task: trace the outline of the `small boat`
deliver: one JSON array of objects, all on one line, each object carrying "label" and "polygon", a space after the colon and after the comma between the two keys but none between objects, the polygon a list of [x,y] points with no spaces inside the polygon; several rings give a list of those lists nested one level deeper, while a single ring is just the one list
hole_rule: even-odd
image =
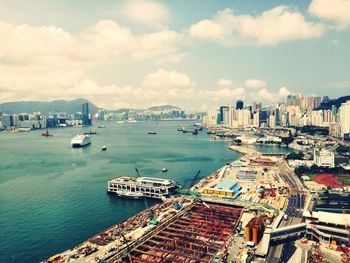
[{"label": "small boat", "polygon": [[193,135],[197,135],[198,134],[198,130],[196,129],[195,128],[192,132]]},{"label": "small boat", "polygon": [[133,192],[126,190],[117,190],[116,193],[117,196],[127,198],[135,199],[139,199],[144,197],[144,194],[141,192]]},{"label": "small boat", "polygon": [[98,128],[105,128],[105,125],[99,125]]},{"label": "small boat", "polygon": [[54,135],[49,134],[48,129],[46,129],[45,132],[42,133],[42,136],[48,137],[52,137]]},{"label": "small boat", "polygon": [[156,132],[148,132],[148,134],[152,135],[156,135]]},{"label": "small boat", "polygon": [[94,131],[89,130],[89,132],[85,132],[82,134],[87,135],[98,135],[98,133]]},{"label": "small boat", "polygon": [[168,169],[167,168],[163,168],[162,171],[163,173],[168,172]]},{"label": "small boat", "polygon": [[102,148],[102,151],[106,151],[107,150],[107,146],[103,145],[105,146],[102,146],[101,150]]}]

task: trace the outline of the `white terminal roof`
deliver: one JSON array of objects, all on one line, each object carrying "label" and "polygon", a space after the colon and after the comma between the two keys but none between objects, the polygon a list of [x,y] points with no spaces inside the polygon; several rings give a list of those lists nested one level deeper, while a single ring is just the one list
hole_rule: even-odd
[{"label": "white terminal roof", "polygon": [[[318,219],[318,221],[328,223],[340,225],[350,225],[350,214],[335,213],[325,212],[312,212],[312,217],[316,219]],[[309,211],[304,211],[304,216],[309,217],[311,217],[311,215]]]}]

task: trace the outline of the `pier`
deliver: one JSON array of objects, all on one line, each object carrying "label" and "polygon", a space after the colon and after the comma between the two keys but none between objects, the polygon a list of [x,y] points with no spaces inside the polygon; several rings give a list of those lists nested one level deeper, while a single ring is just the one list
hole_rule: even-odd
[{"label": "pier", "polygon": [[158,178],[144,177],[133,177],[121,176],[123,177],[118,177],[112,180],[108,181],[108,187],[107,189],[108,193],[113,193],[119,196],[137,199],[146,197],[160,199],[167,197],[178,187],[175,182],[171,180]]}]

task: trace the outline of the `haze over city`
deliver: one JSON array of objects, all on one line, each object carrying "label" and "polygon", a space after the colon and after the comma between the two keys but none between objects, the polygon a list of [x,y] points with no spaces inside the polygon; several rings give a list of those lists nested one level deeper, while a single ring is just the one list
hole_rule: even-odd
[{"label": "haze over city", "polygon": [[111,109],[124,108],[144,108],[154,105],[171,104],[192,110],[209,110],[216,106],[240,99],[248,102],[259,101],[267,104],[282,101],[288,94],[302,92],[305,96],[324,95],[340,96],[350,89],[349,69],[350,54],[348,50],[350,39],[350,2],[345,0],[282,1],[204,1],[159,1],[143,0],[121,1],[97,1],[88,4],[84,1],[0,1],[0,32],[3,37],[0,44],[0,101],[73,99],[83,97],[92,101],[101,108]]},{"label": "haze over city", "polygon": [[105,0],[101,1],[71,0],[0,0],[0,262],[17,263],[208,263],[212,262],[233,263],[350,263],[350,0]]}]

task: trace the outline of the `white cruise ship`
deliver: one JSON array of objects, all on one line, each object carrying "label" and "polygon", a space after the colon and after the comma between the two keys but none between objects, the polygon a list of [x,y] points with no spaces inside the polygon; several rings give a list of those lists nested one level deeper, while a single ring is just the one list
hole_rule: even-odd
[{"label": "white cruise ship", "polygon": [[90,144],[91,144],[91,140],[90,136],[81,134],[77,135],[71,139],[71,144],[72,148],[77,148],[86,146]]}]

